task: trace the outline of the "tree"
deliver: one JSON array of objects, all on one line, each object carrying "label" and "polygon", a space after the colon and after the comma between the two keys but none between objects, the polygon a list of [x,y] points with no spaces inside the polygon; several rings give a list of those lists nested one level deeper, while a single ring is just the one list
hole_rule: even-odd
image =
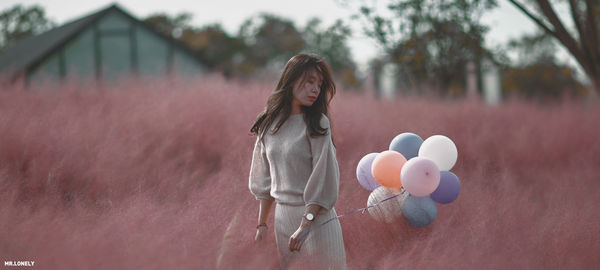
[{"label": "tree", "polygon": [[144,22],[164,34],[178,39],[191,48],[210,69],[221,72],[227,77],[234,76],[249,76],[262,69],[267,71],[280,72],[287,60],[295,54],[304,51],[314,52],[325,57],[336,75],[347,86],[357,86],[359,82],[355,74],[355,64],[351,57],[350,50],[346,43],[351,33],[349,28],[341,21],[337,21],[326,29],[320,29],[320,19],[312,19],[302,31],[298,30],[292,21],[269,14],[263,14],[247,19],[241,26],[237,36],[232,36],[226,33],[220,24],[205,25],[200,28],[195,28],[189,25],[191,14],[183,13],[172,17],[166,14],[157,14],[146,18]]},{"label": "tree", "polygon": [[222,72],[227,78],[235,74],[236,66],[235,59],[246,46],[242,40],[227,34],[220,24],[205,25],[197,29],[189,24],[193,16],[189,13],[183,13],[173,16],[163,13],[158,13],[145,18],[143,22],[161,33],[179,40],[191,48],[194,52],[210,70]]},{"label": "tree", "polygon": [[360,12],[367,22],[365,29],[366,34],[376,40],[386,51],[391,61],[399,64],[399,69],[408,80],[409,87],[420,91],[433,90],[443,95],[449,94],[451,89],[465,89],[465,67],[468,61],[478,62],[480,58],[491,55],[484,47],[484,35],[487,30],[479,21],[482,14],[496,5],[495,0],[396,0],[388,2],[387,11],[390,15],[385,16],[373,6],[362,6]]},{"label": "tree", "polygon": [[240,38],[229,36],[219,23],[211,25],[206,25],[199,29],[185,29],[180,39],[194,50],[199,57],[210,69],[222,72],[225,77],[230,77],[234,75],[239,75],[238,65],[240,61],[241,53],[246,49],[246,45]]},{"label": "tree", "polygon": [[18,4],[13,7],[0,12],[0,53],[20,40],[46,31],[55,26],[56,24],[47,18],[44,10],[41,6],[35,5],[26,8],[19,4]]},{"label": "tree", "polygon": [[193,17],[191,13],[184,12],[176,15],[175,16],[171,16],[165,13],[159,13],[153,14],[144,19],[143,22],[147,25],[159,32],[165,35],[170,37],[179,38],[184,30],[192,28],[190,22]]},{"label": "tree", "polygon": [[313,52],[325,58],[330,66],[336,78],[338,78],[344,86],[352,87],[356,87],[361,84],[356,76],[356,64],[352,59],[350,49],[346,43],[351,34],[351,29],[340,20],[335,21],[333,24],[325,29],[321,29],[321,20],[317,18],[312,18],[305,27],[302,32],[302,36],[305,42],[304,51]]},{"label": "tree", "polygon": [[539,32],[532,34],[527,34],[518,39],[511,40],[508,44],[509,49],[518,53],[518,62],[506,67],[503,71],[502,77],[503,95],[510,96],[518,96],[533,99],[543,99],[559,98],[566,94],[573,96],[579,96],[585,93],[585,87],[576,79],[574,70],[565,65],[558,64],[558,60],[555,57],[557,50],[553,37],[544,32]]},{"label": "tree", "polygon": [[516,65],[523,66],[530,65],[542,62],[549,63],[555,63],[559,61],[556,58],[557,48],[552,36],[551,36],[544,32],[538,32],[531,34],[526,34],[517,39],[513,39],[508,42],[507,46],[510,51],[517,52],[518,54]]},{"label": "tree", "polygon": [[558,65],[552,62],[542,61],[519,67],[511,67],[504,70],[502,74],[503,95],[512,95],[535,99],[559,98],[566,94],[573,96],[579,96],[585,93],[585,87],[574,78],[574,71],[570,68],[564,65]]},{"label": "tree", "polygon": [[269,14],[263,14],[246,20],[242,25],[238,33],[238,37],[242,39],[248,47],[244,53],[244,58],[241,64],[258,68],[265,68],[273,70],[281,70],[288,59],[301,50],[304,45],[304,40],[292,21]]},{"label": "tree", "polygon": [[578,63],[592,82],[597,93],[600,93],[600,50],[599,35],[600,33],[598,28],[600,12],[600,2],[595,0],[568,0],[568,5],[570,12],[570,16],[575,26],[575,29],[567,29],[560,18],[555,11],[556,2],[565,2],[565,0],[558,1],[540,0],[531,0],[527,3],[517,0],[507,0],[511,3],[544,31],[555,38],[565,47]]}]

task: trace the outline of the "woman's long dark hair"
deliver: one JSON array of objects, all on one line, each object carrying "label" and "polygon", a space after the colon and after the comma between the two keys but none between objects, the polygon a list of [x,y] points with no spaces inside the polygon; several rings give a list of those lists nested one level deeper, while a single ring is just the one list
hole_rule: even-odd
[{"label": "woman's long dark hair", "polygon": [[265,110],[259,114],[250,131],[253,134],[258,134],[262,140],[267,128],[271,126],[279,114],[283,115],[276,125],[273,133],[277,132],[283,123],[287,120],[291,113],[291,106],[293,98],[293,87],[297,80],[301,80],[299,85],[303,86],[307,72],[314,68],[322,77],[322,82],[319,95],[311,107],[302,106],[303,115],[311,136],[321,136],[327,134],[328,130],[320,126],[321,113],[329,117],[328,110],[328,106],[336,91],[336,87],[333,81],[330,69],[324,59],[314,55],[308,54],[298,54],[291,58],[287,63],[280,78],[276,88],[270,96],[269,96]]}]

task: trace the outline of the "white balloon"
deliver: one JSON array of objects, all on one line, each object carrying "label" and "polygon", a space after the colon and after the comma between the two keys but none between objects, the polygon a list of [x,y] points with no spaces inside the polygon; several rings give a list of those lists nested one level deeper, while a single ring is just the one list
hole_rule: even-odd
[{"label": "white balloon", "polygon": [[457,148],[452,140],[445,136],[441,135],[435,135],[426,139],[421,146],[419,150],[418,156],[428,158],[434,161],[434,162],[438,167],[440,171],[449,171],[455,164],[457,160],[458,154]]}]

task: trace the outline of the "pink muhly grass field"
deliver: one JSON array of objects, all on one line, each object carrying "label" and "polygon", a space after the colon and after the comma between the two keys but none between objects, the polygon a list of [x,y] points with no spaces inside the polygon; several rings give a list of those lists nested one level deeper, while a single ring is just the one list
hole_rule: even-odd
[{"label": "pink muhly grass field", "polygon": [[[0,258],[5,261],[33,260],[37,269],[276,269],[278,265],[273,229],[273,210],[269,220],[270,235],[263,247],[253,245],[258,205],[248,189],[248,174],[255,137],[249,136],[249,129],[275,83],[226,81],[218,77],[203,77],[191,82],[124,83],[108,89],[91,89],[72,83],[57,89],[51,86],[24,91],[15,87],[0,91]],[[600,199],[600,108],[597,104],[584,106],[571,101],[543,106],[514,100],[494,108],[473,100],[446,101],[411,98],[383,101],[339,89],[332,105],[331,118],[341,175],[340,195],[335,207],[338,215],[365,206],[370,192],[360,186],[355,177],[355,168],[361,157],[369,153],[386,150],[392,138],[401,132],[415,132],[424,139],[435,134],[444,134],[454,141],[459,151],[458,162],[452,170],[461,180],[461,193],[454,203],[438,206],[438,216],[432,224],[422,229],[411,228],[402,218],[393,224],[378,224],[366,212],[340,218],[350,269],[596,269],[600,263],[600,216],[597,209]]]}]

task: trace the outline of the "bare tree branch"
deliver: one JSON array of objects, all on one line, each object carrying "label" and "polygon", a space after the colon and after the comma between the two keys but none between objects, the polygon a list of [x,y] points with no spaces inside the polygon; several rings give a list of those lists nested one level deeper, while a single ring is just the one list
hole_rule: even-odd
[{"label": "bare tree branch", "polygon": [[552,7],[547,0],[536,0],[542,12],[554,27],[556,33],[555,37],[556,36],[559,40],[570,52],[577,60],[587,72],[591,72],[593,68],[589,58],[585,56],[584,52],[582,49],[574,39],[567,31],[561,21],[556,14]]},{"label": "bare tree branch", "polygon": [[[576,0],[569,0],[569,4],[572,18],[576,26],[577,30],[579,34],[580,44],[584,54],[588,58],[592,59],[589,64],[591,65],[590,69],[595,70],[595,68],[593,67],[595,59],[595,51],[590,43],[588,34],[594,35],[586,31],[582,22],[582,15],[580,14],[580,10]],[[585,18],[584,21],[585,23]]]},{"label": "bare tree branch", "polygon": [[521,4],[518,2],[514,0],[507,0],[511,3],[528,17],[549,34],[556,37],[556,33],[547,26],[546,25],[542,20],[538,18],[534,15]]},{"label": "bare tree branch", "polygon": [[585,31],[582,24],[581,19],[581,14],[579,13],[579,9],[576,0],[569,0],[570,9],[572,18],[578,31],[580,39],[582,43],[585,43],[586,38],[585,37]]},{"label": "bare tree branch", "polygon": [[[579,48],[576,42],[570,35],[566,30],[552,9],[547,0],[536,0],[541,9],[544,14],[550,21],[554,29],[555,30],[551,30],[541,19],[534,15],[524,6],[515,0],[507,0],[511,3],[521,11],[549,34],[557,38],[570,52],[581,64],[584,69],[588,70],[588,66],[587,60],[584,59],[582,51]],[[551,15],[554,14],[554,21],[552,20]],[[546,9],[544,12],[544,6]]]}]

